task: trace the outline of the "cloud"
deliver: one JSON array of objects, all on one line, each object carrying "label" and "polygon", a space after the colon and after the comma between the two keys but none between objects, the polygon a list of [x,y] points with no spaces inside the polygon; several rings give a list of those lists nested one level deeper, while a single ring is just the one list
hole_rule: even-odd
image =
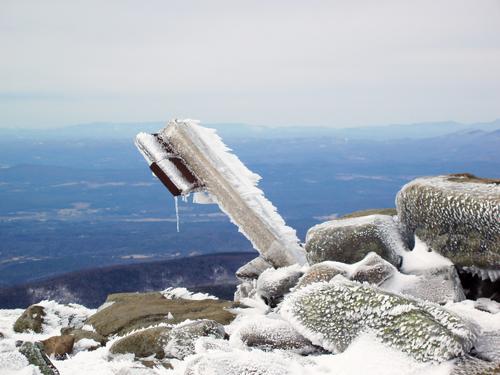
[{"label": "cloud", "polygon": [[465,121],[487,120],[500,116],[497,104],[500,100],[500,22],[500,3],[496,0],[471,1],[463,0],[435,0],[407,1],[396,0],[278,1],[151,1],[146,4],[130,1],[84,1],[2,1],[0,16],[0,41],[3,57],[0,61],[0,126],[50,126],[89,121],[122,121],[165,120],[175,117],[199,118],[207,122],[234,121],[276,125],[353,125],[450,119]]}]

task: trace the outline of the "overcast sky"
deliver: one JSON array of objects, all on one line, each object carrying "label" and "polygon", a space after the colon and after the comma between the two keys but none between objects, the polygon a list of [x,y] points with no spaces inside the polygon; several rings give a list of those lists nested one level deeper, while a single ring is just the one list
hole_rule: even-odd
[{"label": "overcast sky", "polygon": [[500,0],[425,0],[235,1],[192,1],[188,0],[172,1],[44,1],[0,0],[0,127],[49,127],[96,121],[126,122],[164,120],[176,117],[196,118],[206,122],[241,122],[264,125],[323,125],[336,127],[446,120],[467,122],[488,121],[500,117]]}]

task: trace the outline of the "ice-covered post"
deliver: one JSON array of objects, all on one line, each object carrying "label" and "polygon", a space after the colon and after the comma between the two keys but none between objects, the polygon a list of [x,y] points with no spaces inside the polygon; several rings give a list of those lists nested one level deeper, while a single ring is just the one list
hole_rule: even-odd
[{"label": "ice-covered post", "polygon": [[277,268],[297,263],[302,264],[306,262],[304,252],[299,243],[295,230],[287,226],[270,201],[266,199],[262,191],[256,186],[261,177],[251,171],[232,153],[213,129],[204,128],[192,120],[173,120],[156,135],[141,133],[136,136],[136,145],[148,162],[154,174],[163,182],[174,196],[206,191],[210,194],[222,210],[248,239],[263,258]]}]

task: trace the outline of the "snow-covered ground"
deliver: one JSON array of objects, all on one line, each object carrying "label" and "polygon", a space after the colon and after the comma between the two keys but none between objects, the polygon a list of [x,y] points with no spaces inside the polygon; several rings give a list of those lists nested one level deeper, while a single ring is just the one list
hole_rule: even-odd
[{"label": "snow-covered ground", "polygon": [[[271,352],[248,348],[238,340],[238,333],[245,327],[259,326],[264,328],[273,326],[272,319],[280,319],[277,314],[271,313],[263,302],[256,300],[245,301],[253,307],[239,310],[237,319],[224,328],[233,336],[230,340],[200,338],[195,346],[196,354],[186,357],[183,361],[171,360],[174,369],[158,368],[147,368],[134,360],[133,355],[110,355],[109,348],[118,338],[112,338],[106,346],[93,351],[85,351],[85,342],[77,346],[76,353],[63,360],[52,360],[62,375],[104,374],[184,374],[187,365],[194,360],[198,360],[197,368],[200,375],[223,374],[212,367],[211,372],[204,373],[204,362],[218,363],[226,370],[228,361],[241,370],[242,365],[252,368],[261,369],[255,374],[282,374],[285,369],[287,374],[305,374],[344,375],[365,374],[429,374],[442,375],[449,374],[453,364],[452,362],[437,364],[418,362],[403,353],[384,345],[368,334],[360,336],[341,354],[327,354],[303,356],[291,351],[276,350]],[[17,340],[36,341],[60,334],[60,328],[70,325],[82,327],[85,319],[96,311],[76,304],[63,305],[50,301],[41,301],[40,305],[44,306],[47,314],[42,333],[17,333],[13,331],[14,322],[23,313],[22,309],[0,310],[0,331],[5,335],[0,341],[0,375],[21,375],[39,374],[38,369],[28,364],[26,358],[18,352],[15,344]],[[486,331],[500,330],[500,304],[488,300],[476,301],[465,300],[459,303],[448,303],[445,308],[476,324]],[[169,296],[185,298],[200,298],[200,295],[192,294],[184,288],[165,291]],[[497,313],[482,312],[474,307],[479,303],[488,304],[490,310]],[[238,375],[242,372],[225,373],[223,375]],[[283,323],[276,321],[277,326]]]}]

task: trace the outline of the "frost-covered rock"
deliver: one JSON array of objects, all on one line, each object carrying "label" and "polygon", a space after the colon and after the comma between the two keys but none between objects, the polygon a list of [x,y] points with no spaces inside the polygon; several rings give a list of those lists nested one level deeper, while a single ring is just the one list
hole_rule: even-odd
[{"label": "frost-covered rock", "polygon": [[492,362],[478,358],[473,356],[468,355],[458,359],[449,375],[489,375],[500,374],[500,362]]},{"label": "frost-covered rock", "polygon": [[236,289],[234,296],[234,300],[235,302],[239,302],[246,298],[251,298],[256,294],[257,290],[257,280],[250,280],[248,281],[244,281],[239,284]]},{"label": "frost-covered rock", "polygon": [[334,261],[351,264],[360,261],[370,252],[375,252],[395,266],[399,266],[402,254],[407,250],[407,242],[404,238],[399,224],[393,217],[386,215],[369,215],[359,217],[333,220],[317,225],[309,229],[307,233],[305,247],[307,259],[311,265],[325,261]]},{"label": "frost-covered rock", "polygon": [[182,359],[189,355],[194,354],[195,350],[195,343],[198,338],[206,336],[214,338],[224,338],[225,334],[224,327],[219,323],[212,320],[197,320],[199,321],[190,322],[178,325],[171,330],[169,336],[169,340],[165,348],[165,353],[166,357],[173,358]]},{"label": "frost-covered rock", "polygon": [[281,319],[273,319],[265,317],[249,320],[239,325],[237,329],[232,334],[230,340],[233,342],[238,341],[249,347],[255,347],[265,351],[278,349],[283,350],[288,350],[302,354],[308,354],[318,350],[309,340],[304,337],[293,328],[290,323]]},{"label": "frost-covered rock", "polygon": [[302,374],[304,372],[294,371],[293,366],[298,366],[294,361],[274,353],[267,353],[258,351],[248,352],[234,351],[232,352],[218,352],[201,355],[191,360],[186,366],[185,375],[281,375]]},{"label": "frost-covered rock", "polygon": [[136,332],[126,336],[114,342],[110,348],[110,353],[115,354],[120,354],[133,353],[136,358],[143,358],[153,356],[158,359],[161,359],[165,357],[164,349],[170,338],[169,334],[172,328],[167,327],[155,327]]},{"label": "frost-covered rock", "polygon": [[57,358],[63,358],[72,352],[75,341],[74,337],[70,335],[62,335],[58,336],[53,336],[41,342],[45,353],[50,356],[54,356]]},{"label": "frost-covered rock", "polygon": [[308,268],[297,284],[296,289],[304,287],[311,284],[323,281],[329,281],[339,274],[349,278],[350,272],[350,268],[346,265],[342,263],[338,262],[329,261],[325,261],[320,263],[315,264]]},{"label": "frost-covered rock", "polygon": [[32,331],[36,333],[41,333],[43,328],[42,325],[44,321],[44,317],[46,314],[43,307],[38,305],[30,305],[16,321],[14,325],[14,332],[25,332]]},{"label": "frost-covered rock", "polygon": [[30,364],[36,366],[42,375],[59,375],[59,372],[44,352],[42,344],[40,343],[25,342],[19,347],[19,352],[25,356]]},{"label": "frost-covered rock", "polygon": [[405,185],[399,192],[396,199],[398,215],[401,221],[409,231],[414,232],[434,250],[450,259],[456,266],[476,266],[480,268],[495,269],[500,270],[500,180],[490,180],[482,179],[466,174],[418,178]]},{"label": "frost-covered rock", "polygon": [[264,271],[257,280],[257,292],[266,302],[270,306],[274,307],[281,299],[292,288],[296,285],[299,279],[303,274],[302,267],[298,265],[291,265],[293,266],[284,267],[276,269],[270,268]]},{"label": "frost-covered rock", "polygon": [[243,281],[257,279],[261,273],[273,266],[263,258],[259,256],[239,268],[236,272],[236,277]]},{"label": "frost-covered rock", "polygon": [[297,330],[314,344],[336,353],[344,351],[355,338],[364,332],[372,332],[381,341],[404,352],[421,361],[444,361],[468,353],[472,346],[475,335],[465,322],[456,316],[434,305],[421,302],[383,291],[370,285],[350,281],[341,276],[336,276],[332,281],[313,284],[289,294],[281,305],[280,312]]},{"label": "frost-covered rock", "polygon": [[379,285],[394,275],[398,270],[392,265],[375,253],[368,253],[363,260],[355,264],[355,267],[350,277],[350,279],[360,282],[365,282],[376,285]]},{"label": "frost-covered rock", "polygon": [[465,295],[457,272],[454,266],[447,266],[433,269],[418,273],[418,278],[412,283],[400,289],[401,293],[409,295],[413,297],[440,304],[444,304],[450,302],[458,302],[465,299]]},{"label": "frost-covered rock", "polygon": [[106,302],[114,302],[88,318],[87,323],[93,326],[98,333],[104,336],[115,334],[123,335],[136,329],[149,327],[160,323],[175,324],[182,322],[188,319],[211,319],[226,324],[234,319],[234,315],[225,309],[232,306],[233,302],[229,301],[210,299],[199,300],[173,299],[168,299],[158,292],[150,293],[122,293],[109,295]]}]

